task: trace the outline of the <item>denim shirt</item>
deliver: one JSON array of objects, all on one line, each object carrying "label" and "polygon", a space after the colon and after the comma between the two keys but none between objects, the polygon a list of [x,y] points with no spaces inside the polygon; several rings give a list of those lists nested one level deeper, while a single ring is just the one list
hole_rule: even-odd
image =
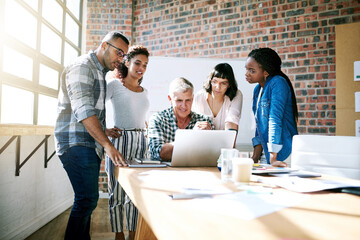
[{"label": "denim shirt", "polygon": [[256,107],[261,87],[260,85],[257,85],[254,90],[253,97],[253,106],[252,108],[255,116],[256,126],[255,136],[252,140],[253,146],[261,144],[263,148],[268,163],[270,163],[270,156],[269,152],[273,152],[277,153],[277,160],[282,161],[286,160],[291,153],[292,147],[292,137],[298,134],[296,125],[293,116],[291,90],[286,80],[281,76],[278,75],[274,76],[269,76],[266,81],[260,97],[259,105]]}]

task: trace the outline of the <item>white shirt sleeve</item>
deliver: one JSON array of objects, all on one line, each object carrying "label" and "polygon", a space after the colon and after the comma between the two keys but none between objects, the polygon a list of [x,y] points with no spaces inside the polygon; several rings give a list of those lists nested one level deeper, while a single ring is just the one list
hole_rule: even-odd
[{"label": "white shirt sleeve", "polygon": [[107,83],[106,94],[106,96],[105,101],[106,101],[110,100],[113,94],[114,86],[115,88],[114,83],[114,79],[112,80],[111,81]]},{"label": "white shirt sleeve", "polygon": [[231,123],[239,124],[239,123],[241,116],[242,107],[243,101],[243,95],[241,91],[239,90],[238,90],[236,95],[231,102],[231,104],[228,113],[226,117],[225,122],[233,122]]}]

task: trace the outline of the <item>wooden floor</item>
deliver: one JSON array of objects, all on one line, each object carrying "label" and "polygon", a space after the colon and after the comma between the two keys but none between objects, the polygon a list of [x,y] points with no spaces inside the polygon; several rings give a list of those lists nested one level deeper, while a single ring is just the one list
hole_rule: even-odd
[{"label": "wooden floor", "polygon": [[[91,228],[91,240],[111,240],[115,239],[115,234],[111,230],[108,209],[108,199],[104,198],[100,198],[97,207],[94,211],[92,215]],[[46,240],[50,239],[55,240],[63,240],[66,227],[71,208],[70,208],[40,229],[27,238],[26,240]]]}]

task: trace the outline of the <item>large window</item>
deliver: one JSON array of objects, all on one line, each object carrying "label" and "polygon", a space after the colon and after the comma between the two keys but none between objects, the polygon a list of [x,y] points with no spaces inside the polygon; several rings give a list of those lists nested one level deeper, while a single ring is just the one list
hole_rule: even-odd
[{"label": "large window", "polygon": [[54,125],[56,115],[57,97],[59,89],[59,79],[64,66],[81,54],[82,12],[83,0],[5,0],[0,2],[0,120],[0,124]]}]

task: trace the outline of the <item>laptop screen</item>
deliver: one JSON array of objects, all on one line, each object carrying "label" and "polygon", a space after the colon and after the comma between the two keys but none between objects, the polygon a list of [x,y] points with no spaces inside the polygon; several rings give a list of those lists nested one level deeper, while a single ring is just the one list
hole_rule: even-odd
[{"label": "laptop screen", "polygon": [[236,135],[236,131],[220,130],[200,130],[178,129],[175,134],[175,139],[174,146],[171,163],[172,167],[176,166],[183,167],[194,167],[217,166],[217,161],[219,157],[221,152],[221,148],[233,148],[234,143]]}]

